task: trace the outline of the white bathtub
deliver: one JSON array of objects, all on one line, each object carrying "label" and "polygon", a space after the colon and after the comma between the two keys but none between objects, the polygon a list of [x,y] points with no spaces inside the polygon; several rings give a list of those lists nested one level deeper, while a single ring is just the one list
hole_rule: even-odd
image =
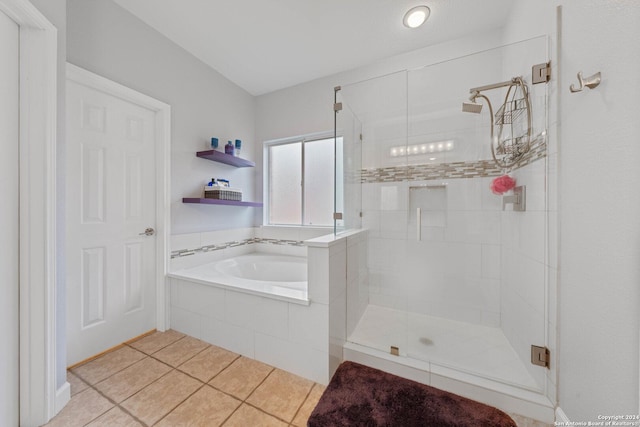
[{"label": "white bathtub", "polygon": [[227,259],[180,270],[170,273],[169,277],[190,281],[211,286],[236,290],[242,292],[288,301],[305,304],[309,304],[307,284],[307,257],[290,256],[261,253],[251,253]]}]

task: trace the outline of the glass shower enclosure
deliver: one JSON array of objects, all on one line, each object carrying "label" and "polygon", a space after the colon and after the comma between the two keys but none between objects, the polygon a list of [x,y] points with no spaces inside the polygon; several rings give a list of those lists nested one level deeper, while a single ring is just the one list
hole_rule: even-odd
[{"label": "glass shower enclosure", "polygon": [[[530,363],[532,345],[547,348],[548,261],[547,140],[548,84],[533,84],[532,65],[548,63],[548,42],[545,36],[420,68],[402,71],[337,88],[336,134],[342,138],[343,163],[339,172],[344,180],[344,194],[337,194],[336,211],[344,214],[336,223],[336,231],[360,227],[368,229],[368,286],[359,288],[357,298],[369,300],[362,316],[347,315],[349,343],[423,364],[433,372],[450,369],[540,393],[545,392],[547,369]],[[527,192],[520,195],[525,210],[519,210],[514,189],[499,195],[491,191],[493,179],[508,174]],[[521,77],[526,88],[515,99],[508,85],[479,91],[471,90]],[[511,166],[497,165],[493,155],[514,160]],[[529,114],[522,100],[526,95],[530,103]],[[521,145],[508,148],[505,139]],[[474,104],[462,110],[463,102]]]}]

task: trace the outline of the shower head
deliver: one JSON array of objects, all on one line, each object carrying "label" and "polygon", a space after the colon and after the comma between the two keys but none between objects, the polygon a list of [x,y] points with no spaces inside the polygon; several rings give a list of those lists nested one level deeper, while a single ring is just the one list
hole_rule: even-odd
[{"label": "shower head", "polygon": [[483,95],[480,95],[479,91],[473,91],[472,94],[467,102],[463,102],[462,111],[465,112],[469,112],[478,114],[482,111],[483,104],[476,102],[477,97]]},{"label": "shower head", "polygon": [[475,102],[476,101],[466,101],[468,102],[463,102],[462,109],[463,112],[467,112],[479,114],[483,108],[483,104]]}]

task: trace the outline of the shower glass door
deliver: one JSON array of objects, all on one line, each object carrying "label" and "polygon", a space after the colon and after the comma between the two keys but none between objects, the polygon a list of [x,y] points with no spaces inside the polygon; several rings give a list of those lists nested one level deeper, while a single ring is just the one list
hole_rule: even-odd
[{"label": "shower glass door", "polygon": [[[334,207],[334,212],[340,214],[334,217],[334,234],[339,234],[345,230],[361,228],[362,194],[360,179],[360,172],[362,168],[362,125],[348,104],[342,102],[342,109],[336,112],[334,143],[335,152]],[[341,101],[342,95],[338,90],[336,100]]]},{"label": "shower glass door", "polygon": [[348,293],[347,297],[370,302],[366,309],[357,316],[347,313],[347,335],[351,341],[388,353],[397,351],[400,355],[407,355],[407,318],[408,284],[403,276],[408,266],[408,220],[409,216],[407,194],[407,72],[404,71],[342,87],[343,111],[350,111],[342,117],[349,119],[352,115],[361,128],[361,169],[359,174],[362,197],[362,227],[369,230],[368,271],[368,288],[361,288],[356,291],[369,294],[356,296]]},{"label": "shower glass door", "polygon": [[[434,373],[451,369],[537,392],[544,392],[549,370],[530,364],[531,346],[552,347],[547,330],[547,313],[549,272],[547,184],[550,172],[547,137],[548,84],[532,84],[532,65],[548,63],[548,40],[544,36],[417,69],[396,73],[342,87],[341,95],[346,118],[362,127],[362,227],[369,229],[369,284],[368,291],[369,306],[355,317],[347,312],[349,342],[423,363]],[[482,91],[493,108],[481,96],[473,99],[483,109],[476,113],[462,112],[462,102],[469,102],[470,89],[508,81],[520,75],[525,82],[531,105],[531,127],[520,99],[508,98],[508,86]],[[496,167],[491,148],[493,143],[498,156],[506,155],[498,143],[509,133],[519,144],[530,126],[531,136],[522,147],[526,152],[511,168]],[[491,191],[492,180],[506,173],[527,189],[525,211],[513,210],[513,189],[499,196]]]}]

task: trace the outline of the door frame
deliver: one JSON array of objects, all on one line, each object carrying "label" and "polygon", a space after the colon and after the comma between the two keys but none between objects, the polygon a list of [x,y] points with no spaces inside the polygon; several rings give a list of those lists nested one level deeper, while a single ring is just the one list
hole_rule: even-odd
[{"label": "door frame", "polygon": [[57,317],[55,301],[56,295],[56,155],[57,109],[57,29],[27,0],[0,0],[0,10],[16,22],[19,26],[20,48],[20,87],[19,188],[20,196],[19,207],[20,224],[19,229],[20,247],[19,251],[20,331],[19,359],[20,363],[20,425],[39,425],[51,418],[69,399],[69,386],[66,382],[58,389],[56,378],[56,347]]},{"label": "door frame", "polygon": [[171,106],[165,103],[75,65],[67,62],[66,67],[66,75],[67,81],[71,81],[143,107],[154,112],[154,121],[156,154],[155,158],[156,170],[156,237],[156,329],[160,331],[166,330],[169,324],[168,314],[168,282],[166,278],[169,262],[168,241],[170,234],[170,180]]}]

